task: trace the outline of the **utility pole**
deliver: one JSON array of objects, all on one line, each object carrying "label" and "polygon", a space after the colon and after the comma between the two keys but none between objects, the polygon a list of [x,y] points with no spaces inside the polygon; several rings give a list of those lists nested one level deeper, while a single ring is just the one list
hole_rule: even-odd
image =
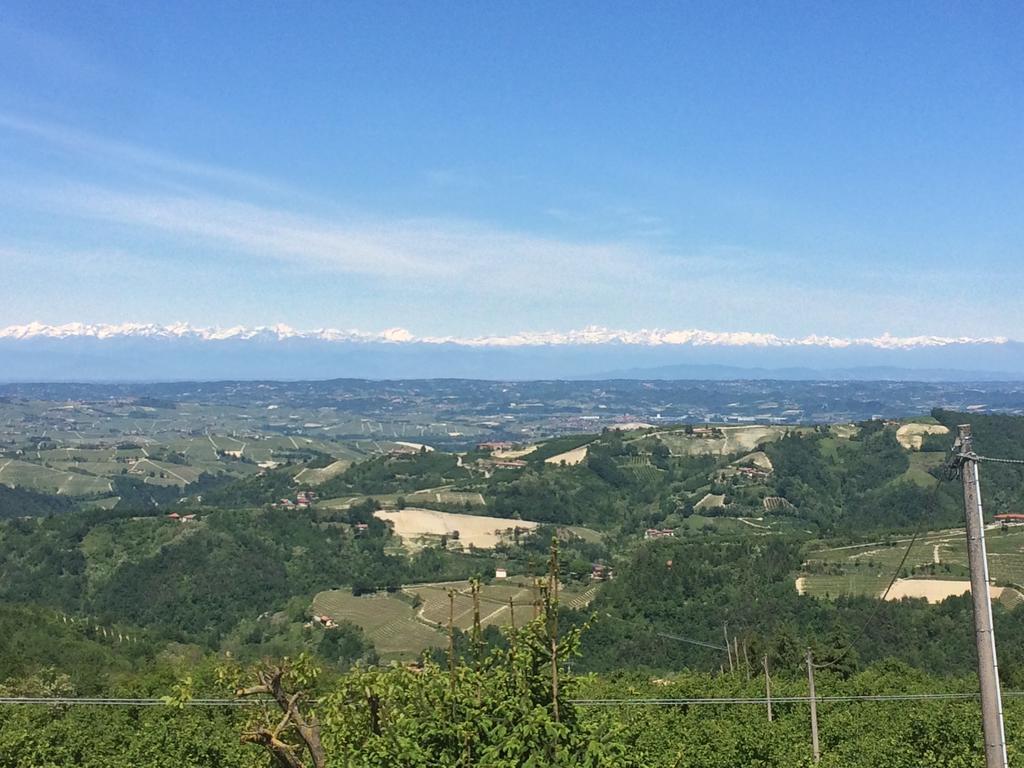
[{"label": "utility pole", "polygon": [[448,630],[449,643],[448,650],[449,679],[452,711],[452,718],[454,722],[456,712],[456,704],[455,689],[456,685],[455,662],[454,616],[454,611],[455,593],[454,589],[448,589],[449,605]]},{"label": "utility pole", "polygon": [[1008,768],[1001,696],[996,653],[989,585],[989,577],[977,456],[973,451],[973,438],[970,424],[958,425],[958,436],[954,449],[959,448],[957,457],[963,486],[968,555],[974,618],[985,747],[986,768]]},{"label": "utility pole", "polygon": [[767,705],[767,714],[768,722],[772,722],[773,718],[771,699],[771,682],[768,664],[768,657],[766,654],[763,658],[763,663],[765,678],[766,697]]},{"label": "utility pole", "polygon": [[816,697],[814,679],[814,668],[812,652],[809,647],[806,654],[806,661],[808,674],[809,696],[811,724],[812,749],[814,761],[816,763],[820,762],[820,753],[818,731],[818,725],[816,703]]}]

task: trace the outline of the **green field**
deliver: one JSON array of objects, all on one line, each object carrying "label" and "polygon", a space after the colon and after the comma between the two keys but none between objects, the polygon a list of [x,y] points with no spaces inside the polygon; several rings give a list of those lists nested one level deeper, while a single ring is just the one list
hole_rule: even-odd
[{"label": "green field", "polygon": [[337,621],[346,620],[358,625],[372,642],[382,658],[390,660],[406,660],[415,659],[425,650],[432,647],[441,647],[447,641],[445,634],[417,619],[411,604],[391,595],[383,594],[354,597],[349,590],[334,590],[320,593],[313,600],[313,611],[319,615],[326,615]]},{"label": "green field", "polygon": [[[887,586],[904,553],[908,539],[895,539],[887,542],[815,551],[808,554],[802,575],[805,592],[812,595],[834,597],[850,594],[880,594]],[[959,580],[968,578],[965,534],[962,528],[929,533],[916,542],[910,552],[901,577]],[[986,536],[990,574],[995,585],[1024,584],[1024,526],[1013,526],[1004,530],[998,527],[987,529]]]},{"label": "green field", "polygon": [[[469,581],[458,581],[434,584],[410,585],[403,588],[403,597],[381,593],[369,596],[353,596],[350,590],[333,590],[318,593],[313,600],[313,613],[328,616],[337,621],[346,620],[358,625],[372,642],[381,656],[389,660],[408,660],[416,658],[425,650],[432,647],[443,647],[447,642],[447,628],[452,604],[448,592],[454,592],[453,625],[463,631],[472,630],[474,607]],[[520,577],[481,586],[480,599],[480,620],[482,628],[490,625],[507,626],[514,619],[517,624],[530,620],[534,614],[533,604],[537,594],[529,579]],[[575,585],[562,589],[560,600],[562,604],[575,609],[582,609],[595,597],[598,587],[590,585]],[[413,608],[414,598],[420,599],[419,607]]]},{"label": "green field", "polygon": [[455,505],[468,505],[476,507],[487,506],[482,494],[475,492],[454,491],[444,489],[428,490],[412,492],[405,495],[406,501],[411,505],[423,503],[433,503]]},{"label": "green field", "polygon": [[792,532],[798,526],[797,522],[784,517],[755,519],[742,518],[723,516],[706,516],[696,513],[681,519],[676,527],[678,536],[681,532],[699,533],[705,530],[721,533],[752,535],[766,535],[772,533]]},{"label": "green field", "polygon": [[910,452],[908,456],[910,461],[910,466],[904,474],[896,478],[892,482],[908,481],[925,488],[931,488],[937,483],[936,478],[930,474],[928,470],[941,466],[948,456],[942,452]]},{"label": "green field", "polygon": [[[94,476],[76,471],[70,471],[65,467],[50,467],[35,463],[13,459],[0,459],[0,483],[13,487],[22,487],[37,491],[76,496],[109,493],[111,489],[108,477]],[[75,470],[81,469],[76,465]]]},{"label": "green field", "polygon": [[325,467],[317,468],[303,468],[296,473],[295,480],[298,483],[305,486],[316,486],[343,473],[353,463],[349,460],[344,459],[340,459]]}]

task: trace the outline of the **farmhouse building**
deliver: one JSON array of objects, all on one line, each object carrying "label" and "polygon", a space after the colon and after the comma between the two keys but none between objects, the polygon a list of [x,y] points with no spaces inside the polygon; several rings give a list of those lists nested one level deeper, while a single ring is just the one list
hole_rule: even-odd
[{"label": "farmhouse building", "polygon": [[676,533],[671,529],[658,529],[650,528],[645,530],[645,540],[674,537]]},{"label": "farmhouse building", "polygon": [[514,447],[512,443],[505,441],[495,441],[491,442],[484,442],[477,444],[477,450],[482,451],[499,451],[510,450]]}]

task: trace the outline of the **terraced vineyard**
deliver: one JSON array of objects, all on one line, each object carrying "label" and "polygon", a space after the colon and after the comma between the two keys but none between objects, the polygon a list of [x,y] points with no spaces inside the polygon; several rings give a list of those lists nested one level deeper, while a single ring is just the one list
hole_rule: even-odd
[{"label": "terraced vineyard", "polygon": [[625,466],[636,476],[638,481],[645,483],[652,483],[657,481],[658,477],[662,470],[652,465],[649,457],[642,455],[630,457]]},{"label": "terraced vineyard", "polygon": [[346,620],[358,625],[372,642],[380,655],[385,659],[406,660],[413,659],[428,648],[441,646],[447,640],[442,633],[427,624],[416,619],[411,603],[387,594],[353,596],[350,590],[335,590],[320,593],[314,598],[313,609],[316,614],[328,616],[337,621]]},{"label": "terraced vineyard", "polygon": [[[881,594],[901,559],[908,540],[894,539],[887,542],[815,551],[808,554],[799,584],[807,594],[823,597],[834,597],[851,594]],[[928,533],[915,543],[908,556],[901,578],[914,578],[962,580],[969,578],[965,534],[961,528]],[[1005,529],[995,525],[986,531],[990,575],[996,585],[1024,585],[1024,526],[1012,526]]]},{"label": "terraced vineyard", "polygon": [[109,478],[84,473],[78,465],[71,469],[64,465],[58,467],[11,459],[0,459],[0,482],[12,487],[16,486],[38,491],[76,496],[108,493],[112,489]]},{"label": "terraced vineyard", "polygon": [[[440,627],[446,627],[450,611],[449,590],[454,590],[454,623],[459,629],[467,630],[472,627],[474,607],[468,583],[456,582],[450,584],[415,586],[405,588],[407,593],[419,596],[422,601],[418,615],[424,620]],[[532,605],[535,598],[535,590],[526,580],[514,582],[486,585],[481,589],[480,602],[481,626],[510,624],[513,609],[518,612],[517,621],[522,621],[524,617],[532,617]]]},{"label": "terraced vineyard", "polygon": [[[417,658],[425,649],[443,646],[447,641],[447,627],[452,606],[448,593],[454,593],[453,623],[459,630],[468,631],[473,627],[474,606],[468,581],[457,581],[406,586],[401,596],[384,593],[356,597],[348,590],[332,590],[317,594],[313,601],[313,611],[319,615],[326,615],[337,621],[346,620],[358,625],[373,643],[381,657],[390,660],[408,660]],[[483,628],[490,625],[507,626],[514,620],[518,624],[533,618],[536,592],[530,579],[519,577],[482,586],[480,598],[480,621]],[[562,604],[575,609],[585,608],[596,596],[599,587],[592,585],[574,585],[563,588],[560,594]],[[417,608],[412,606],[418,597]]]}]

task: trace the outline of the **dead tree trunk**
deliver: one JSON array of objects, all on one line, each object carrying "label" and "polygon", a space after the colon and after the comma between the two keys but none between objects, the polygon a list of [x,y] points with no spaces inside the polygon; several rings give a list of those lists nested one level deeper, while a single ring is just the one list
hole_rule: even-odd
[{"label": "dead tree trunk", "polygon": [[[272,697],[283,715],[275,724],[267,723],[243,734],[241,738],[242,742],[257,744],[268,750],[282,768],[308,768],[303,755],[307,752],[314,768],[326,768],[326,756],[320,740],[320,726],[314,713],[304,715],[300,708],[303,691],[290,693],[285,690],[283,679],[288,670],[286,666],[273,666],[257,672],[258,685],[238,690],[235,695],[242,697],[262,695]],[[297,736],[298,743],[294,743]]]}]

